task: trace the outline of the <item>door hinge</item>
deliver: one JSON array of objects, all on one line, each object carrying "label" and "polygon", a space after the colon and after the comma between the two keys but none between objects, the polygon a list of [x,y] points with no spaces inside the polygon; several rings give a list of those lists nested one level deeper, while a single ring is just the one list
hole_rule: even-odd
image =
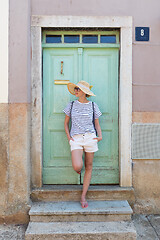
[{"label": "door hinge", "polygon": [[132,162],[132,170],[134,167],[134,162]]}]

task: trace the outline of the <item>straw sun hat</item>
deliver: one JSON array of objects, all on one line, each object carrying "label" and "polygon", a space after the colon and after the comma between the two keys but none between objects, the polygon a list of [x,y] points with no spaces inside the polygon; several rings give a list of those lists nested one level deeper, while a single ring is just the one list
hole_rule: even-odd
[{"label": "straw sun hat", "polygon": [[89,83],[88,83],[85,81],[81,81],[76,84],[72,83],[68,83],[67,85],[68,89],[71,94],[75,95],[74,87],[75,88],[76,87],[80,88],[83,92],[90,96],[96,96],[90,89],[94,86],[90,86]]}]

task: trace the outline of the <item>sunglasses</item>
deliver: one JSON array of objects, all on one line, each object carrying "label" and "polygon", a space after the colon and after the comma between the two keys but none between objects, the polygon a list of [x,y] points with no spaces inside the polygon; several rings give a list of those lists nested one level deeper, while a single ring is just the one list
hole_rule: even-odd
[{"label": "sunglasses", "polygon": [[77,92],[81,91],[81,89],[77,87],[75,87],[74,90],[79,91]]}]

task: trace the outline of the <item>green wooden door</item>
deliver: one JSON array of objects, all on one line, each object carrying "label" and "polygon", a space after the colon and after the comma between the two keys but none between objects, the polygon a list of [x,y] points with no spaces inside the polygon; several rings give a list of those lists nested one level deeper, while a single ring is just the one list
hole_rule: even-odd
[{"label": "green wooden door", "polygon": [[83,184],[84,168],[80,177],[72,168],[70,149],[64,129],[64,120],[65,116],[63,110],[67,103],[75,99],[75,97],[68,92],[66,85],[58,84],[60,80],[68,80],[75,83],[82,79],[94,86],[92,91],[98,96],[88,99],[94,101],[98,104],[103,115],[100,118],[100,124],[102,129],[103,139],[99,144],[99,151],[95,154],[93,172],[91,184],[119,184],[118,154],[118,48],[44,48],[43,53],[43,184]]}]

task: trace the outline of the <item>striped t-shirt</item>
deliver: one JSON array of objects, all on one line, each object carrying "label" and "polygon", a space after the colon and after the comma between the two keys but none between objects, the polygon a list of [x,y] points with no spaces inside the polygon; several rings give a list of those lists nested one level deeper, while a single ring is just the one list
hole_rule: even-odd
[{"label": "striped t-shirt", "polygon": [[[71,137],[77,134],[84,134],[87,132],[95,133],[95,131],[93,123],[93,111],[92,102],[90,101],[87,103],[82,103],[77,100],[73,102],[73,106],[71,101],[69,103],[64,110],[63,110],[65,114],[71,118],[72,122],[71,130],[70,131],[70,135]],[[98,105],[95,102],[94,104],[94,113],[95,119],[98,119],[102,114],[99,109]],[[72,114],[71,111],[71,104],[72,106]]]}]

